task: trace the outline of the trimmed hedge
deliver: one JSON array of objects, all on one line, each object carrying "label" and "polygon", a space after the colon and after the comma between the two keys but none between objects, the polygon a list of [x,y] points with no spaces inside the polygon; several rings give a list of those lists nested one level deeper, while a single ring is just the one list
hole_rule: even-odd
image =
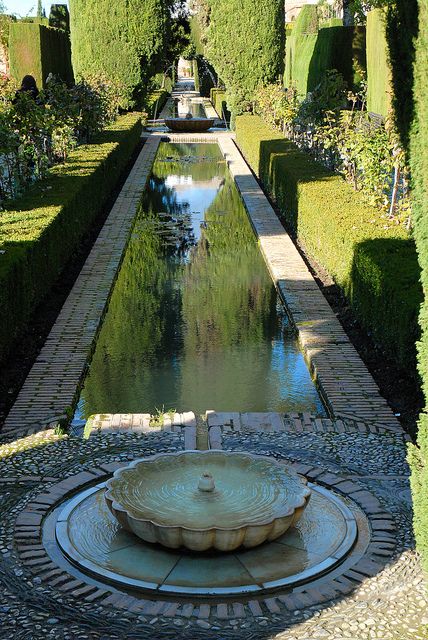
[{"label": "trimmed hedge", "polygon": [[153,119],[155,115],[158,119],[160,113],[168,100],[169,94],[166,90],[160,89],[152,92],[148,95],[145,101],[145,109],[147,110],[148,118]]},{"label": "trimmed hedge", "polygon": [[304,5],[292,30],[287,34],[286,45],[285,87],[295,87],[300,96],[304,97],[319,84],[327,70],[335,69],[342,74],[350,89],[355,88],[362,80],[359,72],[366,69],[366,36],[364,27],[344,27],[336,18],[320,24],[316,5]]},{"label": "trimmed hedge", "polygon": [[416,242],[422,271],[422,284],[425,298],[419,319],[422,331],[422,338],[418,345],[418,353],[419,369],[422,379],[426,405],[420,417],[417,446],[411,446],[409,459],[412,471],[411,479],[414,513],[414,527],[418,549],[421,553],[424,567],[428,573],[428,75],[428,6],[425,0],[419,0],[419,28],[416,43],[416,56],[414,70],[415,83],[414,90],[416,116],[411,138],[410,158],[413,177],[413,191],[414,195],[413,212]]},{"label": "trimmed hedge", "polygon": [[145,96],[149,80],[154,74],[162,69],[169,40],[171,36],[171,10],[174,0],[114,0],[69,0],[73,68],[77,78],[102,74],[123,89],[122,107],[127,108],[133,105],[135,100],[140,104],[140,98]]},{"label": "trimmed hedge", "polygon": [[227,94],[225,89],[217,88],[212,88],[210,92],[210,100],[218,114],[220,118],[225,117],[228,123],[230,120],[230,112],[227,108]]},{"label": "trimmed hedge", "polygon": [[74,81],[71,63],[71,50],[69,37],[67,33],[61,30],[34,23],[12,22],[9,28],[9,49],[11,76],[20,82],[25,75],[33,75],[39,87],[45,86],[46,79],[50,73],[57,75],[64,81],[70,84]]},{"label": "trimmed hedge", "polygon": [[10,350],[13,342],[24,328],[36,306],[42,301],[110,196],[111,191],[140,141],[141,129],[141,114],[134,113],[123,116],[101,133],[92,144],[82,146],[70,154],[65,164],[56,166],[50,170],[48,178],[34,185],[23,197],[9,203],[0,215],[0,322],[0,360],[4,359]]},{"label": "trimmed hedge", "polygon": [[368,82],[367,91],[367,105],[368,111],[387,116],[392,104],[392,99],[391,70],[388,58],[388,48],[386,36],[386,15],[384,9],[374,9],[367,14],[367,78]]},{"label": "trimmed hedge", "polygon": [[283,74],[285,34],[284,21],[284,4],[283,0],[209,0],[209,25],[204,34],[206,38],[205,55],[227,88],[229,108],[234,115],[247,111],[253,99],[254,94],[258,87],[276,81]]},{"label": "trimmed hedge", "polygon": [[277,204],[290,231],[302,241],[311,256],[324,266],[344,292],[361,324],[400,366],[415,369],[415,343],[419,335],[417,318],[422,296],[419,280],[420,272],[414,243],[403,228],[395,225],[388,228],[376,209],[365,204],[361,196],[339,176],[331,173],[278,133],[273,131],[257,116],[239,116],[236,122],[237,141],[249,163]]}]

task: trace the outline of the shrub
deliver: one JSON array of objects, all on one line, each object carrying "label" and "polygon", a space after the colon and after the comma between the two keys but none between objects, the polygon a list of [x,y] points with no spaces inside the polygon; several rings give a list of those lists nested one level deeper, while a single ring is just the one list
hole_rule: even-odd
[{"label": "shrub", "polygon": [[143,97],[151,77],[161,69],[157,68],[163,61],[167,47],[171,24],[170,10],[174,0],[166,0],[162,3],[155,0],[118,0],[112,4],[111,0],[70,0],[70,16],[73,66],[75,74],[78,78],[102,74],[121,87],[123,92],[122,107],[127,108]]},{"label": "shrub", "polygon": [[368,78],[367,107],[369,111],[386,116],[391,108],[392,91],[391,82],[391,70],[388,58],[388,47],[386,37],[386,19],[384,9],[375,9],[370,11],[367,17],[367,66]]},{"label": "shrub", "polygon": [[232,113],[237,114],[248,110],[255,91],[259,86],[276,80],[283,71],[285,30],[284,25],[284,4],[282,0],[260,0],[256,3],[252,0],[210,0],[209,26],[206,32],[207,43],[205,49],[205,55],[225,84],[228,94],[228,105]]},{"label": "shrub", "polygon": [[66,163],[52,168],[45,179],[37,183],[20,199],[10,202],[0,216],[0,360],[6,356],[16,338],[25,326],[37,304],[41,302],[98,214],[100,213],[121,173],[127,164],[132,153],[140,141],[141,125],[139,114],[129,114],[119,118],[115,123],[102,132],[93,144],[81,146],[71,153]]},{"label": "shrub", "polygon": [[49,73],[58,76],[64,81],[70,84],[73,82],[73,73],[71,63],[71,50],[68,34],[63,31],[35,23],[12,22],[10,25],[9,46],[10,64],[11,74],[19,83],[24,76],[29,74],[34,76],[40,89],[45,86]]},{"label": "shrub", "polygon": [[301,97],[305,97],[307,93],[313,91],[321,81],[326,71],[330,69],[336,69],[344,78],[349,89],[355,89],[363,78],[366,69],[365,40],[365,27],[345,27],[334,21],[321,22],[319,15],[320,8],[314,5],[305,5],[302,9],[294,26],[287,36],[286,45],[286,57],[285,86],[295,88]]},{"label": "shrub", "polygon": [[145,103],[145,109],[147,113],[149,119],[158,118],[169,97],[169,94],[166,90],[161,89],[151,92],[147,97]]},{"label": "shrub", "polygon": [[379,217],[378,211],[364,202],[341,177],[333,174],[302,152],[291,142],[272,130],[257,116],[240,116],[236,122],[237,141],[250,164],[278,205],[287,228],[302,241],[309,254],[324,266],[344,292],[360,322],[380,346],[403,367],[415,368],[415,341],[418,335],[417,316],[422,297],[419,282],[419,269],[415,247],[404,228]]},{"label": "shrub", "polygon": [[210,99],[214,107],[220,118],[225,118],[228,123],[230,120],[230,112],[227,107],[227,95],[225,89],[219,88],[212,88],[210,91]]},{"label": "shrub", "polygon": [[[419,370],[422,378],[425,400],[428,405],[428,145],[428,81],[427,77],[428,61],[428,8],[426,2],[419,1],[419,34],[416,43],[415,83],[414,92],[415,97],[416,117],[411,139],[411,165],[414,183],[414,214],[415,236],[422,272],[422,283],[424,294],[424,301],[419,319],[422,332],[422,338],[418,345]],[[411,482],[413,493],[414,517],[414,528],[418,547],[423,557],[424,567],[428,572],[428,406],[420,416],[417,446],[411,448],[410,462],[412,471]]]}]

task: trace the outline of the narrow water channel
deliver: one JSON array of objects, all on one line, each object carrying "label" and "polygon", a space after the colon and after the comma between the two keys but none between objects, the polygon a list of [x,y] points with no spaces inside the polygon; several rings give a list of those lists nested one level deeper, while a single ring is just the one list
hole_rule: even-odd
[{"label": "narrow water channel", "polygon": [[242,202],[217,145],[161,143],[146,192],[141,202],[133,232],[111,298],[76,412],[75,419],[85,419],[92,413],[149,412],[172,409],[202,413],[209,409],[220,411],[305,411],[323,414],[324,409],[259,250]]}]

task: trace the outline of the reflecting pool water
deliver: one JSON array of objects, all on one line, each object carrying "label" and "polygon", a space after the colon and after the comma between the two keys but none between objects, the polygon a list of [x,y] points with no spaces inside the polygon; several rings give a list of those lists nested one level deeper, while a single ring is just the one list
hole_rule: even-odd
[{"label": "reflecting pool water", "polygon": [[322,404],[262,258],[240,197],[217,145],[161,143],[149,183],[138,212],[135,225],[111,298],[76,412],[76,419],[86,419],[91,413],[151,412],[162,409],[190,410],[201,413],[208,409],[220,411],[305,411],[324,414]]}]

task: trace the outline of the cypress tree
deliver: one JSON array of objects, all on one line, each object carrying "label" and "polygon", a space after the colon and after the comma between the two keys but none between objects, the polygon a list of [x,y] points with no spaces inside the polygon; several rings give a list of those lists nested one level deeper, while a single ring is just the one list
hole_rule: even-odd
[{"label": "cypress tree", "polygon": [[204,0],[203,4],[209,25],[204,33],[206,40],[206,55],[227,87],[228,106],[235,115],[244,112],[249,106],[257,87],[274,81],[283,73],[285,33],[284,0],[208,0]]},{"label": "cypress tree", "polygon": [[413,495],[414,513],[414,526],[418,547],[423,557],[424,568],[428,571],[428,5],[426,0],[419,0],[419,29],[416,44],[416,59],[414,69],[414,90],[415,120],[411,138],[410,156],[413,179],[414,202],[413,207],[415,237],[422,273],[421,277],[424,293],[424,302],[421,308],[420,319],[422,338],[418,345],[419,369],[422,379],[424,393],[427,405],[420,417],[417,446],[411,446],[409,458],[412,470],[411,482]]},{"label": "cypress tree", "polygon": [[114,0],[70,0],[70,19],[73,69],[76,78],[102,74],[117,83],[123,90],[123,108],[131,105],[137,93],[143,90],[149,78],[157,71],[156,64],[163,59],[169,33],[173,0]]}]

